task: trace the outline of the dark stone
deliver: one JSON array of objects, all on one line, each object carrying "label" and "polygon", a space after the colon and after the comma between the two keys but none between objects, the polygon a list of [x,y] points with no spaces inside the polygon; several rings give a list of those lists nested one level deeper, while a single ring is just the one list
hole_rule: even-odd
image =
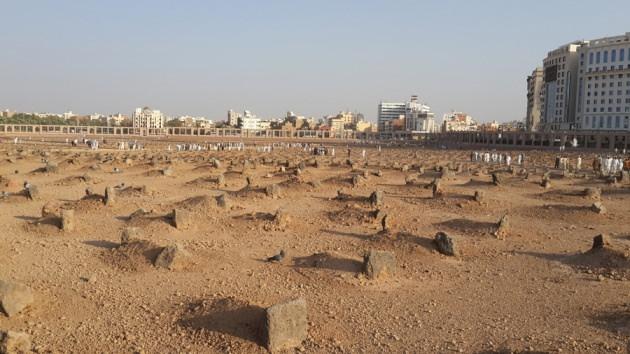
[{"label": "dark stone", "polygon": [[454,247],[452,238],[443,232],[438,232],[435,236],[434,241],[436,245],[438,251],[443,254],[449,256],[455,256],[456,254]]}]

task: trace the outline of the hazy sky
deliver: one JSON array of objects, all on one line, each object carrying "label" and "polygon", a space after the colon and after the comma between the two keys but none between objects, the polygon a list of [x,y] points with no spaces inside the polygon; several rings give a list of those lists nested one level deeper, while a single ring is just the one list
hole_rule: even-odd
[{"label": "hazy sky", "polygon": [[265,118],[281,117],[288,109],[304,115],[318,117],[344,110],[356,110],[375,121],[378,102],[382,100],[404,101],[414,93],[431,106],[438,117],[452,109],[467,111],[481,121],[522,119],[525,115],[526,77],[551,49],[570,41],[622,34],[630,30],[630,0],[587,1],[575,0],[518,1],[502,0],[420,1],[320,0],[252,1],[64,0],[46,1],[0,0],[0,109],[57,112],[69,110],[83,114],[120,112],[130,114],[135,107],[147,105],[171,115],[202,115],[215,120],[225,119],[227,109],[248,109]]}]

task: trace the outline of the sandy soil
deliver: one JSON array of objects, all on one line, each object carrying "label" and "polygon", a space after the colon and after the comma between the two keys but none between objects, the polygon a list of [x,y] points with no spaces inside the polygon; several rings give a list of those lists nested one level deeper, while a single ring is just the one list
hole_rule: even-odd
[{"label": "sandy soil", "polygon": [[[86,149],[0,144],[0,190],[13,193],[0,201],[0,279],[20,282],[34,289],[36,302],[23,312],[10,318],[0,314],[0,330],[29,332],[36,352],[266,353],[259,331],[260,316],[266,306],[302,296],[308,303],[309,338],[295,351],[311,353],[365,353],[626,352],[630,326],[629,290],[630,264],[626,254],[630,246],[630,185],[611,184],[585,171],[568,176],[552,169],[555,153],[526,151],[528,179],[517,167],[513,175],[501,167],[469,163],[469,151],[410,149],[368,149],[367,161],[360,160],[360,148],[353,149],[354,170],[346,164],[346,156],[318,157],[318,167],[313,166],[314,158],[299,150],[285,150],[263,155],[252,151],[236,152],[90,151]],[[369,281],[362,272],[362,256],[369,249],[392,251],[397,259],[396,274]],[[157,268],[151,263],[155,248],[180,243],[192,256],[177,270]],[[77,229],[63,232],[54,220],[41,220],[43,205],[52,210],[75,209]],[[435,167],[450,165],[462,171],[442,180],[445,196],[435,199],[427,185],[440,174]],[[459,256],[449,257],[437,252],[433,239],[439,230],[453,237]],[[595,201],[581,195],[586,187],[601,188],[606,214],[594,213],[589,206]],[[177,207],[193,215],[188,229],[174,227],[168,214]],[[120,246],[122,230],[130,226],[138,227],[141,244]],[[38,187],[41,197],[32,201],[19,194],[24,180]],[[384,192],[384,203],[377,214],[366,198],[376,189]],[[495,237],[498,220],[507,213],[511,225],[504,238]],[[594,235],[607,234],[610,247],[590,251]],[[100,199],[106,187],[116,187],[115,203],[106,206]],[[552,187],[544,190],[540,185],[542,174],[550,170]],[[286,258],[277,264],[264,261],[284,249]],[[391,232],[381,234],[381,216],[387,214]],[[267,196],[265,186],[277,183],[280,195]],[[44,159],[58,164],[58,172],[46,172]],[[280,208],[289,220],[279,224],[273,217]],[[475,191],[485,191],[485,201],[479,204],[472,197]],[[218,206],[215,197],[225,193],[229,206]],[[491,172],[500,172],[502,184],[493,186]],[[300,160],[307,164],[299,176],[293,172]],[[350,195],[350,199],[336,200],[338,190]],[[353,187],[353,176],[367,174]],[[148,214],[129,216],[142,207]],[[215,181],[221,173],[225,177],[223,186]],[[85,199],[87,187],[95,194]],[[586,156],[584,165],[589,165],[593,156]],[[283,173],[280,164],[289,163]]]}]

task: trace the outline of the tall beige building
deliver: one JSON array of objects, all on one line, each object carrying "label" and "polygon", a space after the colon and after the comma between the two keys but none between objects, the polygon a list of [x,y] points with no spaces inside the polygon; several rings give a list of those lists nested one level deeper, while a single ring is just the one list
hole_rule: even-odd
[{"label": "tall beige building", "polygon": [[159,110],[153,110],[148,107],[142,108],[137,108],[132,114],[133,127],[146,128],[164,128],[164,117]]},{"label": "tall beige building", "polygon": [[543,68],[537,67],[527,79],[527,103],[526,126],[527,131],[537,131],[539,127],[541,114],[541,94],[543,82]]},{"label": "tall beige building", "polygon": [[575,129],[577,88],[578,76],[578,49],[585,43],[581,41],[578,41],[562,46],[548,53],[547,57],[543,60],[543,81],[541,93],[541,129],[546,130],[564,130]]}]

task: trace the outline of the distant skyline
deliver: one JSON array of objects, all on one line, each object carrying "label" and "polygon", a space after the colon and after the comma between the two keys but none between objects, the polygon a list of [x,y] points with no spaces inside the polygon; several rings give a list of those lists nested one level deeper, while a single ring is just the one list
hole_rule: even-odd
[{"label": "distant skyline", "polygon": [[3,3],[0,37],[0,109],[61,113],[68,110],[80,113],[131,113],[136,107],[149,106],[171,116],[182,115],[204,116],[213,120],[225,120],[228,108],[240,111],[247,109],[264,118],[279,118],[289,111],[317,118],[343,110],[359,111],[370,121],[375,121],[379,101],[404,101],[417,94],[420,100],[430,105],[438,118],[453,109],[466,112],[482,122],[494,120],[502,122],[524,118],[526,110],[526,78],[551,49],[575,40],[592,39],[629,32],[630,1],[609,0],[604,3],[569,0],[513,2],[493,0],[481,1],[388,1],[324,0],[315,2],[285,1],[148,1],[96,1],[37,1],[13,1]]}]

